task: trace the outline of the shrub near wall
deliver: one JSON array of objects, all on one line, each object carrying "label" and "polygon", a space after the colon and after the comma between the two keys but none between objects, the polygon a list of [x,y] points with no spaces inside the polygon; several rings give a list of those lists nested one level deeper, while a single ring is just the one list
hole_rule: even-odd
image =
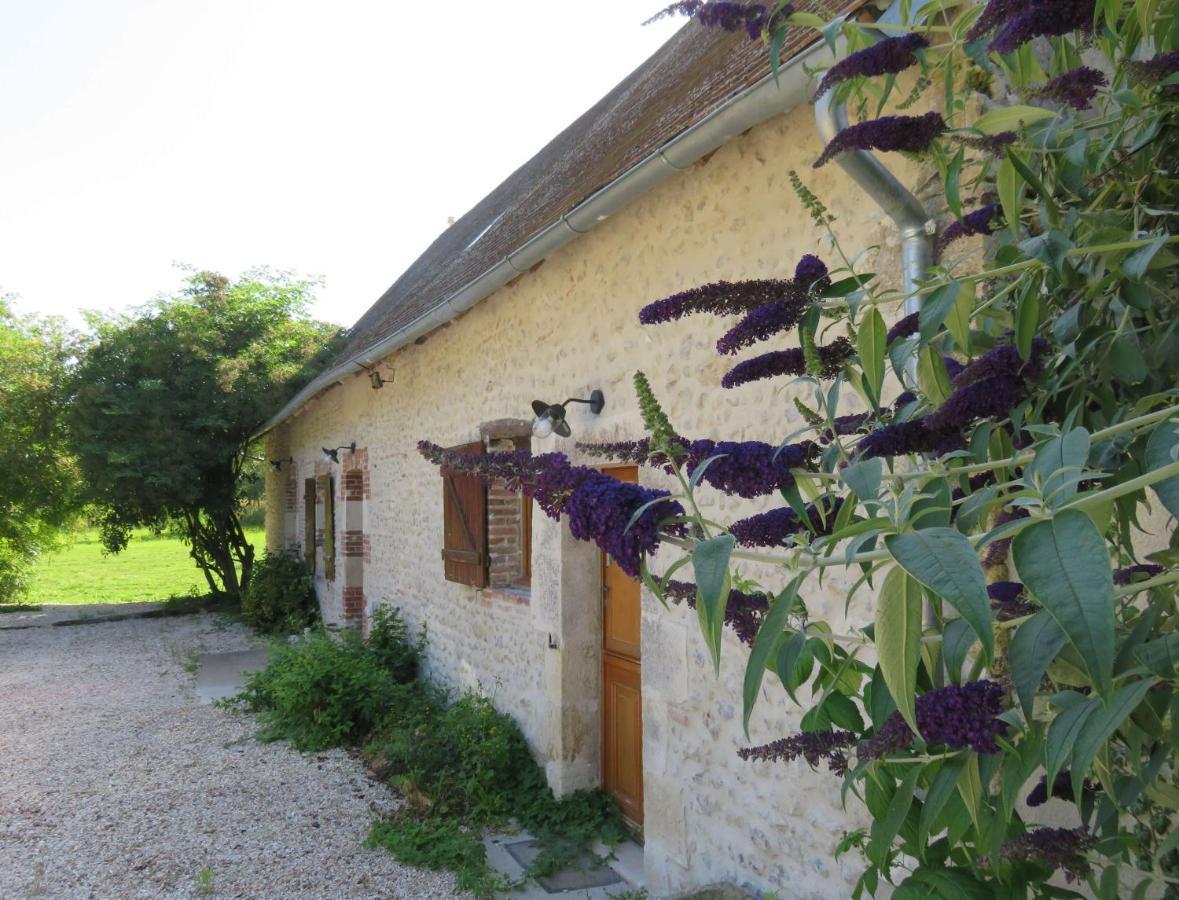
[{"label": "shrub near wall", "polygon": [[[854,894],[957,898],[1069,897],[1078,882],[1100,898],[1179,896],[1179,832],[1170,826],[1179,804],[1174,754],[1178,738],[1179,580],[1179,259],[1173,232],[1179,211],[1179,18],[1174,0],[992,0],[987,4],[901,4],[901,23],[826,22],[786,6],[689,0],[671,8],[779,47],[787,25],[821,28],[832,45],[842,35],[851,53],[828,71],[819,86],[860,116],[825,147],[816,167],[856,150],[911,153],[926,159],[944,189],[935,263],[923,274],[920,313],[901,314],[902,296],[856,265],[861,250],[840,245],[832,215],[795,172],[790,178],[832,266],[808,253],[791,279],[712,283],[651,303],[638,316],[648,326],[692,316],[731,316],[718,333],[718,353],[734,356],[765,341],[790,335],[792,344],[735,362],[720,387],[737,395],[750,382],[791,378],[802,425],[775,443],[681,436],[659,407],[657,386],[635,377],[648,439],[581,449],[665,471],[674,491],[614,483],[558,454],[459,457],[424,441],[419,449],[432,462],[514,484],[582,539],[593,540],[661,599],[690,602],[717,667],[726,624],[750,646],[744,689],[746,724],[768,671],[802,709],[801,732],[740,751],[774,792],[791,790],[780,763],[802,760],[832,773],[832,790],[867,807],[872,827],[845,836],[834,853],[858,852],[865,867]],[[806,594],[832,566],[860,573],[844,624],[812,616]],[[780,508],[732,522],[707,521],[695,501],[707,489],[745,498],[780,497]],[[777,583],[750,582],[735,569],[750,562],[779,567]],[[1064,828],[1040,816],[1048,797],[1073,805]],[[925,91],[940,108],[917,116],[908,112]],[[916,89],[901,94],[896,75],[915,70]]]},{"label": "shrub near wall", "polygon": [[242,595],[241,608],[243,619],[256,631],[269,634],[288,634],[300,631],[318,618],[318,606],[309,569],[304,561],[289,553],[267,553],[255,565],[251,582]]}]

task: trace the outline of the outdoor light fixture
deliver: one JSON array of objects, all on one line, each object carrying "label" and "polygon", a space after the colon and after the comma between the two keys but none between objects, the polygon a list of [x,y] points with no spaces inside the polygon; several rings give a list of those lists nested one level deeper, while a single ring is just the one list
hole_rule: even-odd
[{"label": "outdoor light fixture", "polygon": [[545,438],[554,433],[562,437],[570,437],[571,429],[566,419],[566,405],[571,402],[588,404],[592,413],[599,415],[604,407],[604,396],[601,390],[596,389],[591,392],[589,399],[571,398],[559,404],[552,404],[539,400],[534,400],[531,405],[536,417],[532,425],[532,435],[538,438]]},{"label": "outdoor light fixture", "polygon": [[286,459],[274,460],[270,460],[270,466],[272,470],[277,472],[281,471],[284,465],[295,463],[293,457],[289,457]]},{"label": "outdoor light fixture", "polygon": [[391,383],[393,379],[385,380],[377,368],[365,366],[362,362],[360,365],[367,371],[372,389],[378,390],[386,384]]},{"label": "outdoor light fixture", "polygon": [[353,454],[356,449],[356,442],[354,441],[349,445],[343,445],[333,449],[326,448],[321,448],[323,453],[324,460],[330,463],[339,463],[339,450],[347,450]]}]

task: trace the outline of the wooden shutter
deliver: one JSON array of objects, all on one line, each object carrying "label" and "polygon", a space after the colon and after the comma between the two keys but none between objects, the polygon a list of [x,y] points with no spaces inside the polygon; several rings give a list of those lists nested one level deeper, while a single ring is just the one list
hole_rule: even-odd
[{"label": "wooden shutter", "polygon": [[304,514],[305,518],[304,527],[303,549],[304,557],[313,574],[315,569],[316,548],[315,544],[316,522],[316,478],[307,478],[304,482]]},{"label": "wooden shutter", "polygon": [[[442,466],[444,526],[444,542],[442,553],[446,580],[478,587],[486,587],[488,583],[487,523],[486,486],[480,478],[459,473]],[[480,454],[484,452],[483,444],[478,442],[452,449],[463,453]]]},{"label": "wooden shutter", "polygon": [[335,560],[334,537],[335,528],[334,515],[334,487],[333,480],[330,475],[324,475],[319,477],[319,487],[322,493],[324,507],[323,534],[324,577],[328,580],[335,580]]}]

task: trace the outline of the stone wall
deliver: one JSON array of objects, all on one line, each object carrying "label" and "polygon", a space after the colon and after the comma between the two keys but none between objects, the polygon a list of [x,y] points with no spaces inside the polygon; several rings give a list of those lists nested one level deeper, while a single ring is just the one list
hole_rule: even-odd
[{"label": "stone wall", "polygon": [[[703,316],[651,329],[639,326],[636,313],[644,303],[708,281],[789,275],[801,253],[833,258],[790,189],[787,172],[795,167],[837,218],[841,241],[852,251],[879,244],[859,265],[897,283],[900,244],[885,218],[834,165],[815,171],[808,166],[820,149],[808,107],[761,125],[646,195],[449,325],[384,360],[381,370],[392,382],[375,391],[366,375],[334,387],[271,434],[271,457],[293,455],[296,484],[315,472],[320,447],[356,442],[367,455],[363,583],[367,603],[399,605],[412,628],[428,630],[428,674],[451,685],[481,689],[519,721],[557,791],[597,784],[600,731],[600,573],[598,552],[538,512],[533,522],[531,587],[481,590],[444,581],[442,562],[442,479],[414,448],[420,438],[452,447],[480,439],[480,426],[495,420],[528,417],[532,399],[555,401],[603,389],[607,403],[600,417],[575,404],[568,411],[575,438],[533,441],[534,452],[561,449],[581,463],[573,442],[636,439],[643,431],[630,380],[636,368],[645,370],[679,432],[689,436],[777,441],[802,424],[790,401],[811,389],[777,380],[725,391],[718,384],[734,360],[715,353],[723,321]],[[642,643],[647,876],[653,895],[725,879],[777,893],[781,897],[847,898],[860,868],[854,854],[834,862],[832,852],[844,831],[864,823],[840,808],[839,780],[801,764],[743,764],[740,689],[747,651],[731,635],[726,639],[720,679],[715,678],[689,610],[666,610],[644,595]],[[796,730],[799,716],[775,680],[768,679],[751,725],[751,743],[762,743]],[[835,574],[805,596],[811,609],[838,622],[852,578]],[[281,546],[287,533],[302,536],[302,502],[295,502],[295,525],[285,524],[282,487],[270,485],[270,545]],[[728,522],[766,507],[705,491],[704,514]],[[341,577],[332,583],[316,579],[326,617],[340,621],[344,612]],[[851,605],[852,619],[871,620],[871,596],[864,590]],[[750,571],[771,586],[783,583],[782,573]],[[907,184],[915,184],[917,172],[891,159]],[[644,469],[642,482],[660,486],[663,475]]]}]

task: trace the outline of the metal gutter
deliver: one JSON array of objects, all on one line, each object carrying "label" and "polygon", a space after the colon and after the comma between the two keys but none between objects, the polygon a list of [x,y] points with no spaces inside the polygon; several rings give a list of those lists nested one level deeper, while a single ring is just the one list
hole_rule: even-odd
[{"label": "metal gutter", "polygon": [[782,63],[776,79],[772,73],[738,94],[570,210],[489,269],[453,293],[432,310],[313,379],[254,435],[259,437],[280,424],[325,389],[371,367],[391,353],[457,317],[561,247],[585,233],[641,195],[749,129],[809,101],[810,80],[802,64],[828,65],[832,55],[821,41]]}]

